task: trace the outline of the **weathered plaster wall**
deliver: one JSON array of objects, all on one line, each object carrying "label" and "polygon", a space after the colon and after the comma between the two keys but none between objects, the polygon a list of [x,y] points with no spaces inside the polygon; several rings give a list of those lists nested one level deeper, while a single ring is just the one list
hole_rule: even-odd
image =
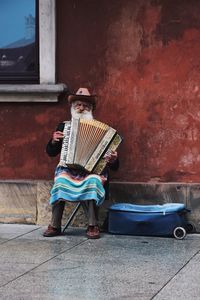
[{"label": "weathered plaster wall", "polygon": [[[171,0],[155,1],[133,1],[127,0],[93,1],[86,0],[82,1],[61,1],[58,5],[59,18],[58,53],[59,78],[65,80],[73,88],[85,84],[92,87],[99,96],[99,104],[96,117],[113,125],[124,137],[124,142],[120,150],[121,160],[121,169],[115,177],[117,180],[128,181],[178,181],[195,182],[200,180],[200,103],[200,92],[199,88],[200,78],[200,55],[200,1]],[[62,22],[66,22],[65,29]]]},{"label": "weathered plaster wall", "polygon": [[[66,83],[71,90],[75,90],[80,86],[87,86],[99,95],[99,104],[96,113],[97,118],[112,125],[124,136],[124,142],[119,151],[121,163],[121,170],[113,175],[113,179],[120,181],[144,182],[155,181],[161,181],[200,182],[200,176],[200,106],[199,102],[200,64],[200,1],[191,0],[161,1],[139,0],[100,0],[58,0],[57,5],[57,74],[58,82]],[[61,96],[60,102],[56,104],[6,104],[0,103],[0,152],[0,179],[52,179],[57,159],[50,159],[45,154],[45,145],[57,123],[69,117],[65,99]]]}]

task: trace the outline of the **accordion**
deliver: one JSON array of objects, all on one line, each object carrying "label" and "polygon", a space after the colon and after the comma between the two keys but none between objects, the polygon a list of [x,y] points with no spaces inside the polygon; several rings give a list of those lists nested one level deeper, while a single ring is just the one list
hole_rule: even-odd
[{"label": "accordion", "polygon": [[107,163],[104,156],[107,151],[115,151],[123,139],[118,135],[115,129],[103,123],[93,119],[92,120],[76,119],[73,118],[72,121],[66,121],[63,132],[64,136],[61,150],[59,166],[69,167],[76,169],[80,169],[97,174],[101,174],[105,167]]}]

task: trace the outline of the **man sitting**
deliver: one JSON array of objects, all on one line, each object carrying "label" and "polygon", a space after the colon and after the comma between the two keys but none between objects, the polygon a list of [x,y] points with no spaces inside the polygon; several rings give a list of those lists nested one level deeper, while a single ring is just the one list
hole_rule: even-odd
[{"label": "man sitting", "polygon": [[[50,203],[52,206],[52,215],[51,222],[43,235],[46,237],[53,237],[61,234],[61,222],[65,204],[67,201],[74,202],[80,202],[84,201],[88,207],[88,220],[87,237],[93,239],[101,237],[98,224],[97,225],[96,207],[102,204],[106,197],[109,177],[109,168],[117,171],[119,164],[118,156],[116,151],[106,152],[104,157],[108,163],[101,175],[93,174],[83,170],[78,170],[73,168],[60,166],[58,165],[55,172],[54,184],[51,191]],[[80,88],[76,94],[72,94],[68,96],[68,101],[71,107],[71,116],[75,119],[84,119],[89,120],[93,119],[93,111],[96,106],[96,95],[91,95],[87,88]],[[63,122],[58,125],[56,130],[47,145],[46,149],[48,156],[56,156],[61,152],[62,142],[64,136],[63,132],[65,123]]]}]

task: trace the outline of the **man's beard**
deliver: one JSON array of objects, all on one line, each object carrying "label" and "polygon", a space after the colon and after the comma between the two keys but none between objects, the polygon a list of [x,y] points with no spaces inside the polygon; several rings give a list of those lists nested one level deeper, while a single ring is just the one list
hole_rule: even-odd
[{"label": "man's beard", "polygon": [[82,119],[89,120],[93,119],[93,116],[92,111],[90,111],[84,110],[84,111],[80,113],[76,112],[76,111],[72,105],[71,107],[71,112],[72,118],[77,119]]}]

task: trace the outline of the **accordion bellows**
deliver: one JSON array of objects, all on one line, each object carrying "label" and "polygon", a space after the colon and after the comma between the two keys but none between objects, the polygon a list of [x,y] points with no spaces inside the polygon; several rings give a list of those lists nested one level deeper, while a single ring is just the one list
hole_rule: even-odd
[{"label": "accordion bellows", "polygon": [[61,152],[59,165],[62,166],[74,168],[81,169],[98,174],[101,174],[107,163],[103,157],[108,150],[112,150],[115,151],[121,142],[122,140],[120,136],[117,133],[115,129],[103,123],[96,120],[72,119],[72,121],[65,122],[64,131],[63,130],[64,135]]}]

